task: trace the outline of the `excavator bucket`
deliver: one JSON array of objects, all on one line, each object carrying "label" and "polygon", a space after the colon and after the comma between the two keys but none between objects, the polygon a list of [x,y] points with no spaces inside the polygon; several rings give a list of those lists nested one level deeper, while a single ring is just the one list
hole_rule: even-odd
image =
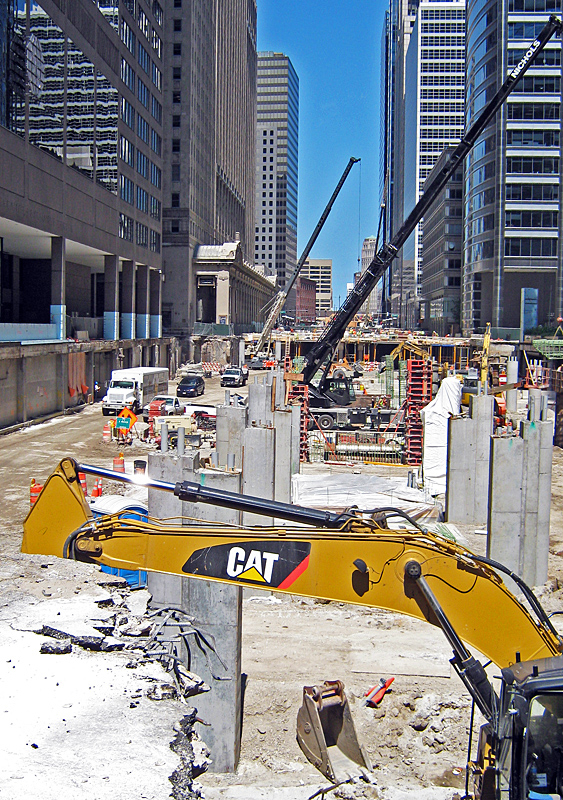
[{"label": "excavator bucket", "polygon": [[338,783],[360,775],[363,770],[371,771],[372,767],[368,756],[358,741],[348,702],[344,690],[344,684],[340,681],[326,681],[322,686],[305,686],[303,690],[303,703],[297,715],[297,742],[308,760],[331,782]]}]

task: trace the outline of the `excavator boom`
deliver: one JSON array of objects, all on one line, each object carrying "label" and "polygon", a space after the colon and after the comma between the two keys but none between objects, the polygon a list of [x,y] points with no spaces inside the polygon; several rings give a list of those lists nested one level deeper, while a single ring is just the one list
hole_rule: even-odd
[{"label": "excavator boom", "polygon": [[[341,515],[250,497],[220,492],[222,504],[300,522],[299,527],[242,527],[202,524],[192,520],[188,525],[170,525],[157,520],[138,521],[119,514],[93,519],[81,491],[78,470],[106,474],[110,471],[78,464],[68,457],[59,464],[24,522],[23,552],[58,556],[119,568],[155,571],[263,588],[304,596],[387,609],[438,624],[437,617],[413,580],[404,574],[407,564],[417,563],[424,578],[460,638],[502,668],[514,664],[517,650],[523,660],[559,655],[562,643],[545,616],[537,619],[509,592],[496,570],[465,549],[419,528],[394,530],[379,526],[370,516],[356,512]],[[156,488],[172,491],[181,499],[217,502],[215,491],[190,483],[169,484],[157,483]],[[111,473],[118,480],[128,479],[119,473]]]}]

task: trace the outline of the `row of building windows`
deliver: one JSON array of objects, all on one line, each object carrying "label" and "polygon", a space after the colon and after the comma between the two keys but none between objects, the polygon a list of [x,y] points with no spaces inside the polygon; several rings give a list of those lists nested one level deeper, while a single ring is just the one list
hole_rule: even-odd
[{"label": "row of building windows", "polygon": [[[549,49],[547,48],[535,56],[534,63],[534,67],[547,66],[561,66],[561,51],[559,47],[556,49]],[[507,66],[514,66],[519,63],[526,51],[526,49],[509,49],[507,52]]]},{"label": "row of building windows", "polygon": [[[135,130],[135,123],[136,113],[134,107],[123,95],[121,98],[121,119],[127,126],[133,130]],[[151,113],[152,116],[159,125],[162,121],[162,105],[158,102],[154,96],[152,96]]]},{"label": "row of building windows", "polygon": [[506,212],[506,227],[531,228],[558,228],[558,211],[510,210]]},{"label": "row of building windows", "polygon": [[463,88],[437,88],[435,89],[421,89],[420,93],[421,99],[435,99],[458,100],[465,100],[465,93]]},{"label": "row of building windows", "polygon": [[522,174],[559,174],[559,158],[523,156],[508,156],[506,160],[506,168],[507,174],[519,173]]},{"label": "row of building windows", "polygon": [[[508,183],[506,186],[506,201],[559,201],[559,187],[558,183],[545,184],[531,183],[522,184],[514,183]],[[493,197],[491,202],[495,201]]]},{"label": "row of building windows", "polygon": [[[420,106],[420,111],[423,113],[431,113],[448,112],[462,114],[464,111],[464,103],[460,103],[452,102],[448,103],[440,102],[422,102]],[[430,124],[427,121],[422,124]],[[443,124],[442,122],[438,122],[438,124]],[[444,119],[443,117],[438,119]]]},{"label": "row of building windows", "polygon": [[[421,64],[421,72],[424,73],[463,73],[465,76],[465,62],[461,59],[457,61],[445,62],[428,62],[426,61]],[[457,82],[452,78],[447,79],[446,83],[451,84]],[[464,81],[464,76],[461,82],[462,84]],[[423,86],[424,84],[424,78],[423,80]]]},{"label": "row of building windows", "polygon": [[[452,50],[421,49],[421,58],[428,61],[438,61],[445,60],[449,62],[454,62],[457,60],[465,60],[465,50],[462,48]],[[455,71],[452,67],[451,72]]]},{"label": "row of building windows", "polygon": [[421,37],[421,47],[446,47],[465,48],[465,36],[439,35],[428,35]]},{"label": "row of building windows", "polygon": [[[151,182],[156,188],[161,189],[161,169],[148,158],[141,150],[137,148],[125,137],[120,135],[120,158],[133,169],[136,163],[137,172],[146,179],[150,179]],[[136,160],[135,157],[135,149],[136,151]]]},{"label": "row of building windows", "polygon": [[422,22],[420,28],[422,34],[431,33],[441,33],[454,34],[456,33],[465,34],[465,22],[433,22],[435,23]]},{"label": "row of building windows", "polygon": [[557,249],[558,240],[555,238],[532,238],[528,239],[512,237],[507,237],[505,240],[505,256],[525,256],[557,257]]},{"label": "row of building windows", "polygon": [[422,9],[422,20],[465,20],[465,9],[457,9]]},{"label": "row of building windows", "polygon": [[508,24],[508,38],[512,40],[518,39],[531,40],[535,39],[543,29],[545,26],[545,21],[531,22],[520,22],[513,22]]},{"label": "row of building windows", "polygon": [[142,70],[151,78],[153,83],[159,91],[162,91],[162,74],[159,68],[151,58],[148,52],[141,42],[137,40],[136,36],[123,17],[120,22],[120,36],[122,41],[133,56],[137,58],[137,61]]},{"label": "row of building windows", "polygon": [[450,76],[440,75],[429,75],[421,77],[421,86],[442,86],[446,85],[450,87],[455,86],[465,86],[465,75],[459,75]]},{"label": "row of building windows", "polygon": [[529,94],[544,93],[559,94],[561,89],[561,77],[553,75],[524,75],[515,85],[511,93],[531,93]]},{"label": "row of building windows", "polygon": [[119,237],[124,240],[131,242],[135,241],[138,246],[145,248],[149,248],[152,252],[159,253],[161,249],[161,240],[160,233],[139,222],[135,222],[134,220],[123,213],[119,214]]},{"label": "row of building windows", "polygon": [[509,12],[561,12],[561,0],[509,0],[508,7]]},{"label": "row of building windows", "polygon": [[507,145],[521,147],[559,147],[560,141],[560,130],[544,129],[507,129]]},{"label": "row of building windows", "polygon": [[559,120],[560,112],[560,103],[509,103],[507,107],[507,119],[512,120]]}]

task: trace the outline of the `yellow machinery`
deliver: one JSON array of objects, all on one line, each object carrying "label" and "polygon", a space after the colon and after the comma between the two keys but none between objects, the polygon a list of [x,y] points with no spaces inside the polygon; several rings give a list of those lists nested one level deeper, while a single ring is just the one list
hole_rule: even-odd
[{"label": "yellow machinery", "polygon": [[[427,531],[397,509],[379,509],[377,513],[354,510],[339,514],[225,492],[187,482],[172,484],[148,480],[150,487],[173,492],[180,500],[210,503],[287,520],[296,526],[238,528],[224,525],[162,525],[158,520],[138,521],[119,514],[93,519],[79,483],[78,470],[127,482],[135,478],[65,459],[59,464],[24,522],[23,552],[45,554],[121,568],[158,571],[392,610],[425,620],[442,628],[454,652],[451,662],[488,722],[481,733],[478,757],[470,766],[475,778],[475,798],[536,798],[533,780],[551,789],[550,798],[563,796],[563,726],[555,724],[545,751],[538,752],[524,732],[541,722],[533,716],[548,705],[545,698],[548,693],[563,719],[563,643],[531,589],[504,567]],[[307,757],[332,780],[331,747],[369,768],[355,737],[344,694],[331,687],[310,687],[301,710],[298,740]],[[481,663],[472,656],[465,644],[473,646],[502,670],[500,696],[493,688]],[[504,572],[516,581],[529,606],[530,611],[506,588],[501,577]],[[387,520],[399,515],[410,525],[407,529],[391,530]],[[505,785],[511,794],[498,794]]]}]

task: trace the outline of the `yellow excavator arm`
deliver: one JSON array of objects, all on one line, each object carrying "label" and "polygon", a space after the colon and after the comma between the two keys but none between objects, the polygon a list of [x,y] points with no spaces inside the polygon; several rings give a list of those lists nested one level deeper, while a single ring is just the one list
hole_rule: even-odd
[{"label": "yellow excavator arm", "polygon": [[[343,515],[341,524],[332,514],[331,525],[340,525],[330,531],[309,526],[244,527],[190,523],[170,525],[150,518],[145,522],[119,514],[93,518],[82,493],[76,462],[67,457],[57,467],[25,520],[22,552],[50,555],[128,569],[140,569],[206,579],[391,610],[438,624],[434,613],[405,572],[407,565],[419,564],[421,574],[460,638],[500,667],[512,665],[519,658],[526,660],[557,655],[562,651],[561,641],[546,619],[536,619],[507,589],[497,571],[466,549],[420,529],[390,530],[377,524],[372,517],[358,513]],[[176,485],[175,493],[181,496],[182,483]],[[323,514],[315,510],[302,509],[303,513]],[[244,498],[240,500],[262,502],[259,498]],[[300,507],[288,506],[296,515]]]}]

